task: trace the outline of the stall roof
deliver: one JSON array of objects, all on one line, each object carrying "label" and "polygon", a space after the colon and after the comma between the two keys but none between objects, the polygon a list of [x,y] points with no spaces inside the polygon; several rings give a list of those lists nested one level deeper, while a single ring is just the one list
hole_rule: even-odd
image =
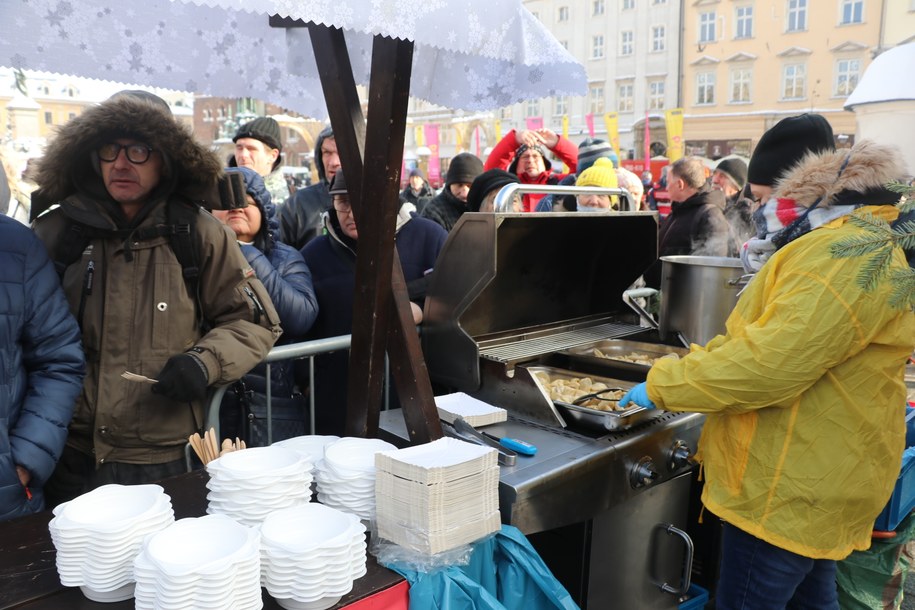
[{"label": "stall roof", "polygon": [[844,108],[850,111],[857,105],[882,102],[906,100],[915,100],[915,81],[910,77],[915,71],[915,41],[895,47],[879,55],[867,68],[860,82],[846,101]]}]

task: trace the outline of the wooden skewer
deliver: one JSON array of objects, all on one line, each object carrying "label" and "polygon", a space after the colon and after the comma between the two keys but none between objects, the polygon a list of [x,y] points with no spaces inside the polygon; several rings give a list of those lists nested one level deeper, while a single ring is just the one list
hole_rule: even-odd
[{"label": "wooden skewer", "polygon": [[218,458],[220,453],[218,443],[216,436],[215,428],[210,428],[209,432],[210,434],[210,446],[212,453],[214,459]]}]

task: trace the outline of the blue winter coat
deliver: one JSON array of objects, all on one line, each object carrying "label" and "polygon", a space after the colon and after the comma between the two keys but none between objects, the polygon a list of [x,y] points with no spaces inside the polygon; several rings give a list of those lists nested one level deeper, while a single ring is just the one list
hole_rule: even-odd
[{"label": "blue winter coat", "polygon": [[[277,345],[294,343],[303,341],[318,315],[318,303],[312,283],[311,273],[300,252],[280,241],[276,207],[272,202],[261,177],[249,168],[237,168],[245,178],[247,193],[252,196],[260,209],[263,217],[261,228],[253,244],[242,244],[241,248],[245,257],[266,289],[279,316],[283,334]],[[291,362],[279,362],[271,365],[272,395],[286,397],[291,395],[294,383]],[[265,392],[266,365],[259,365],[244,378],[248,388],[260,392]]]},{"label": "blue winter coat", "polygon": [[[351,334],[355,283],[355,253],[346,239],[341,237],[332,223],[325,221],[326,234],[308,243],[302,250],[303,256],[314,273],[314,287],[321,308],[309,338],[314,339]],[[399,214],[395,240],[405,279],[408,284],[422,278],[431,271],[447,237],[447,232],[435,222],[412,214],[413,206],[408,203],[403,205]],[[348,372],[348,352],[342,351],[320,356],[315,359],[315,368],[316,434],[340,434],[344,433]],[[302,370],[299,374],[304,383],[305,375]]]},{"label": "blue winter coat", "polygon": [[[44,247],[29,228],[5,216],[0,216],[0,521],[44,510],[42,487],[52,473],[65,443],[68,427],[85,372],[85,364],[78,326],[71,314],[57,275]],[[17,476],[16,465],[24,467],[31,475],[29,486],[31,501]]]}]

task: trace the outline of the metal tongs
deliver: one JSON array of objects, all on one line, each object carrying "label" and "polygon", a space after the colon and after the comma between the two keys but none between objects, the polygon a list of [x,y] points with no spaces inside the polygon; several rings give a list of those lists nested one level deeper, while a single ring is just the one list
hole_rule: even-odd
[{"label": "metal tongs", "polygon": [[615,392],[626,391],[622,388],[606,388],[606,389],[596,392],[583,395],[573,400],[571,404],[578,406],[587,401],[594,398],[609,402],[618,401],[618,398],[603,397],[602,395],[609,392]]},{"label": "metal tongs", "polygon": [[504,466],[514,466],[518,455],[516,452],[503,446],[498,442],[486,436],[474,428],[460,416],[455,416],[453,422],[448,422],[442,419],[442,429],[444,434],[451,437],[468,442],[493,448],[498,451],[498,464]]}]

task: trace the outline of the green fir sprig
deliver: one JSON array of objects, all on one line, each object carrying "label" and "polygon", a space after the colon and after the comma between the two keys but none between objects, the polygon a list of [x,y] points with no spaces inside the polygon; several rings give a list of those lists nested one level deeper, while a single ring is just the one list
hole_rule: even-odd
[{"label": "green fir sprig", "polygon": [[[867,257],[858,275],[858,284],[866,291],[872,291],[881,280],[888,279],[893,287],[890,299],[890,306],[901,308],[907,307],[915,309],[915,269],[894,270],[890,269],[894,249],[898,247],[910,252],[915,250],[915,220],[907,220],[892,226],[887,222],[870,214],[854,214],[849,217],[849,222],[862,229],[865,233],[844,239],[831,246],[831,255],[836,258]],[[915,187],[899,183],[887,185],[888,190],[901,194],[901,202],[896,206],[900,208],[900,215],[915,211]]]}]

